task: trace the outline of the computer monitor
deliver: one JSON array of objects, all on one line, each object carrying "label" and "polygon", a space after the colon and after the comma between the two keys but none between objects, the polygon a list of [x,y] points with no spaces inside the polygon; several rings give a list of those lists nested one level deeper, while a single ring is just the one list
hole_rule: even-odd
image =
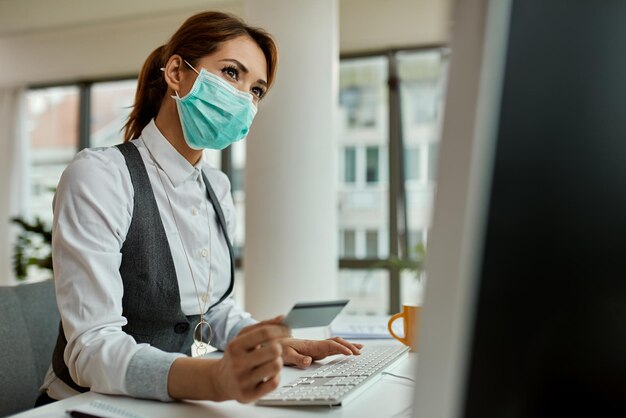
[{"label": "computer monitor", "polygon": [[622,50],[626,40],[626,2],[618,0],[457,0],[451,48],[451,61],[432,230],[428,247],[427,280],[418,352],[414,418],[626,416],[626,53]]}]

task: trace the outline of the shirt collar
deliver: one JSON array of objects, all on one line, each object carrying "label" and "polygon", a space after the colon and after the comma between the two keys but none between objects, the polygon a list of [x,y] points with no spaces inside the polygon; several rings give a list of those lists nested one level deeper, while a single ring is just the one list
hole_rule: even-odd
[{"label": "shirt collar", "polygon": [[157,164],[166,174],[175,188],[181,184],[187,179],[192,176],[197,177],[205,160],[204,152],[195,167],[185,159],[162,134],[157,127],[153,118],[142,131],[141,137],[145,145]]}]

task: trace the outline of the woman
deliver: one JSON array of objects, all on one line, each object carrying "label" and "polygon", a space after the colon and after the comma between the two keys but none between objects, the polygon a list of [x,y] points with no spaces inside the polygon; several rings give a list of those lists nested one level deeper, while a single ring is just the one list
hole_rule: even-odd
[{"label": "woman", "polygon": [[[338,338],[322,341],[290,339],[289,330],[280,325],[282,317],[257,323],[235,305],[230,295],[233,284],[232,250],[228,236],[233,236],[235,215],[228,178],[205,162],[203,148],[221,149],[246,136],[260,102],[274,81],[278,54],[274,41],[265,31],[247,26],[239,18],[220,13],[207,12],[190,17],[165,45],[155,50],[147,59],[140,73],[134,108],[125,127],[125,144],[116,147],[84,150],[69,165],[61,178],[54,203],[53,252],[57,299],[62,321],[52,363],[45,379],[38,405],[61,399],[85,390],[163,400],[192,399],[252,401],[278,387],[278,374],[283,364],[307,367],[312,361],[334,354],[358,354],[361,347]],[[223,359],[190,358],[192,342],[199,355],[205,352],[209,343],[224,351]]]}]

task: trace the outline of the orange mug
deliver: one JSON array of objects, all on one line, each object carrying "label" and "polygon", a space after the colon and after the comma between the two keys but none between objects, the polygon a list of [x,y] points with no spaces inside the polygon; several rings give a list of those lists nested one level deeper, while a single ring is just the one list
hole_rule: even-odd
[{"label": "orange mug", "polygon": [[[393,337],[412,349],[409,351],[415,352],[417,347],[417,335],[418,331],[420,307],[409,305],[403,305],[403,309],[402,312],[396,314],[391,317],[388,323],[388,330]],[[397,336],[393,330],[392,326],[393,322],[399,318],[403,318],[404,337]]]}]

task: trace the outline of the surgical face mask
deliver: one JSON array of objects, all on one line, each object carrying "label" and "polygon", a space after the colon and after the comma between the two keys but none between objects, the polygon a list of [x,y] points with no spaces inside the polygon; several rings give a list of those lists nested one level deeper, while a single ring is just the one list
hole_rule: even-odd
[{"label": "surgical face mask", "polygon": [[242,140],[246,137],[257,110],[251,94],[240,91],[222,78],[203,69],[199,73],[195,68],[185,61],[198,75],[189,93],[181,98],[176,91],[176,96],[171,96],[176,102],[184,137],[189,147],[197,150],[207,148],[221,150],[235,142]]}]

